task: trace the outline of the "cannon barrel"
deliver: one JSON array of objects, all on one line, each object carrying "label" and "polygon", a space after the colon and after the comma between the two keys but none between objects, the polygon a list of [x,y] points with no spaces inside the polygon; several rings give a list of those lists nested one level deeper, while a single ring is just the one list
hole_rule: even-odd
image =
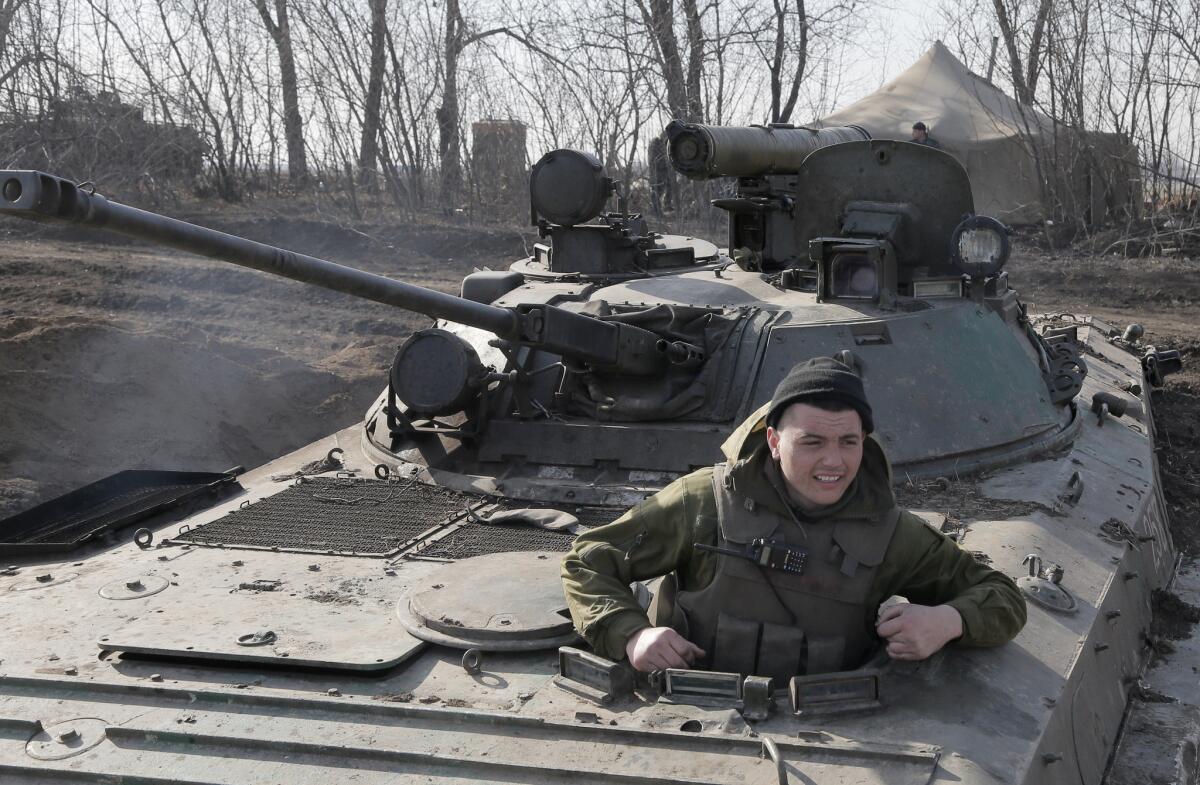
[{"label": "cannon barrel", "polygon": [[643,376],[658,373],[678,351],[671,341],[664,342],[658,334],[634,325],[602,320],[552,305],[536,304],[501,307],[462,298],[217,231],[115,202],[59,177],[35,171],[0,171],[0,214],[44,221],[72,223],[112,231],[287,278],[492,332],[505,339],[562,356],[603,370]]},{"label": "cannon barrel", "polygon": [[816,149],[844,142],[868,140],[872,137],[865,129],[854,125],[815,129],[777,125],[769,126],[717,126],[687,123],[674,119],[666,129],[671,163],[678,172],[692,179],[705,179],[719,177],[744,177],[797,172],[802,161]]},{"label": "cannon barrel", "polygon": [[473,301],[239,237],[114,202],[101,195],[83,190],[66,179],[34,171],[0,171],[0,213],[31,219],[74,223],[108,230],[363,298],[491,331],[504,338],[518,338],[519,319],[512,310]]}]

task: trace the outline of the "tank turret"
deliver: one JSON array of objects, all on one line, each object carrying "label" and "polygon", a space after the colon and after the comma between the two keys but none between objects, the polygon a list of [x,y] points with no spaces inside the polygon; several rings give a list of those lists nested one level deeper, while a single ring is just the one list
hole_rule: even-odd
[{"label": "tank turret", "polygon": [[[0,213],[102,228],[428,315],[439,322],[413,335],[397,352],[386,391],[367,416],[364,436],[373,458],[390,471],[418,473],[459,489],[482,487],[535,500],[626,503],[694,467],[719,459],[719,446],[733,427],[765,400],[789,367],[815,354],[839,355],[859,368],[885,423],[879,435],[897,467],[911,477],[998,465],[1070,441],[1075,420],[1067,404],[1079,390],[1087,367],[1069,339],[1036,334],[1002,268],[1009,252],[1007,232],[999,222],[973,215],[970,186],[961,164],[938,150],[902,143],[864,139],[861,129],[727,128],[676,123],[667,130],[676,167],[698,178],[735,171],[736,193],[713,202],[731,215],[728,256],[702,240],[657,234],[628,205],[595,156],[569,150],[553,150],[535,164],[530,177],[530,215],[541,236],[532,256],[503,271],[482,271],[466,276],[459,297],[218,232],[115,202],[56,177],[33,171],[0,172]],[[932,431],[912,407],[956,413]],[[996,400],[1022,400],[1019,410],[996,417]],[[882,390],[927,391],[913,401]],[[618,210],[603,212],[615,194]]]}]

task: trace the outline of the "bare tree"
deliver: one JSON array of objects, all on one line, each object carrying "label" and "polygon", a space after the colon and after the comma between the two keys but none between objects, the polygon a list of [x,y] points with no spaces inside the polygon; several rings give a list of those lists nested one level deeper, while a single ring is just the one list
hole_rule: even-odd
[{"label": "bare tree", "polygon": [[275,14],[274,20],[266,0],[255,0],[255,5],[261,18],[277,49],[280,71],[280,85],[284,107],[285,136],[288,155],[289,178],[298,185],[303,185],[308,179],[308,167],[306,155],[303,122],[300,110],[298,79],[290,25],[288,15],[288,0],[274,0]]},{"label": "bare tree", "polygon": [[1043,67],[1043,40],[1047,21],[1052,9],[1052,0],[1038,0],[1032,23],[1032,29],[1026,51],[1022,53],[1022,43],[1020,34],[1018,13],[1022,10],[1021,0],[1016,0],[1011,11],[1005,0],[993,0],[993,7],[1000,33],[1009,58],[1011,80],[1018,100],[1027,105],[1033,105],[1039,77]]},{"label": "bare tree", "polygon": [[361,182],[373,186],[379,148],[379,134],[384,75],[386,62],[387,0],[370,0],[371,18],[369,79],[364,106],[362,131],[358,164]]}]

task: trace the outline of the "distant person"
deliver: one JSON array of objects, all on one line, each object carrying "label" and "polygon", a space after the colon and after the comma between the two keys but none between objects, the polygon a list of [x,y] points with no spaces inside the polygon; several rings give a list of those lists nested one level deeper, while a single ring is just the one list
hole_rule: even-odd
[{"label": "distant person", "polygon": [[912,135],[911,139],[912,143],[928,146],[937,149],[942,149],[942,145],[935,139],[928,134],[927,126],[921,121],[918,121],[912,125]]},{"label": "distant person", "polygon": [[662,219],[664,211],[673,211],[675,207],[674,183],[671,170],[666,141],[662,135],[652,138],[649,147],[649,168],[652,205],[655,217]]}]

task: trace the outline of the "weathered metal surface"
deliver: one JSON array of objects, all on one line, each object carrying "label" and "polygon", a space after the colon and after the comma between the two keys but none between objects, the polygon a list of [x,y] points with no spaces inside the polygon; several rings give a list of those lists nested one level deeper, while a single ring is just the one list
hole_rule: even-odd
[{"label": "weathered metal surface", "polygon": [[[0,735],[0,771],[17,783],[34,774],[85,778],[114,770],[138,781],[233,783],[271,779],[287,782],[323,782],[348,766],[367,783],[404,781],[557,783],[570,780],[601,783],[777,783],[775,764],[763,758],[761,740],[749,737],[644,728],[630,729],[574,719],[551,720],[475,710],[374,702],[350,693],[336,698],[258,695],[255,691],[214,688],[192,689],[106,686],[87,696],[71,684],[49,680],[0,678],[0,696],[15,697],[42,709],[58,703],[64,710],[105,709],[106,741],[67,765],[11,757],[7,739]],[[787,772],[798,781],[924,785],[933,775],[939,754],[928,746],[872,744],[831,738],[819,742],[773,737]]]},{"label": "weathered metal surface", "polygon": [[[297,555],[244,555],[237,558],[219,551],[197,550],[171,568],[172,586],[153,607],[148,607],[122,623],[118,621],[95,638],[99,649],[156,657],[167,657],[250,664],[275,664],[357,671],[377,671],[391,668],[419,654],[425,644],[407,633],[388,611],[404,581],[383,571],[379,565]],[[145,582],[164,581],[163,576],[147,576]]]},{"label": "weathered metal surface", "polygon": [[576,636],[566,608],[559,572],[561,553],[531,551],[474,556],[442,567],[412,587],[397,605],[397,615],[408,631],[416,637],[446,646],[494,651],[526,651],[558,647],[572,642]]}]

